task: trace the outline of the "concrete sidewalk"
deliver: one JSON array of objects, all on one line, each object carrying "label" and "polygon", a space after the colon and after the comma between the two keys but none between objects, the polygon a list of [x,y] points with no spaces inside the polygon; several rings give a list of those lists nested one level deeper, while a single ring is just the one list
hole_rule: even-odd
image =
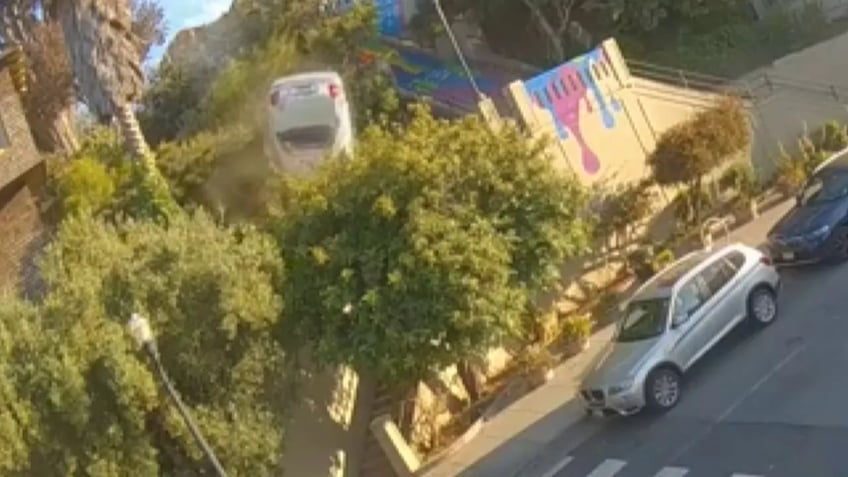
[{"label": "concrete sidewalk", "polygon": [[[615,327],[609,326],[591,337],[589,349],[561,364],[555,371],[554,379],[519,400],[487,422],[483,430],[465,446],[422,475],[426,477],[538,477],[549,455],[560,455],[563,449],[577,446],[599,428],[597,421],[585,419],[583,409],[576,396],[577,389],[583,375],[611,338]],[[762,245],[770,228],[795,204],[790,200],[779,203],[763,213],[757,219],[731,231],[727,237],[718,236],[714,239],[716,247],[728,242],[740,242],[756,247]]]},{"label": "concrete sidewalk", "polygon": [[584,372],[598,356],[604,346],[611,338],[614,327],[608,326],[592,336],[587,350],[569,359],[557,367],[553,379],[520,399],[488,421],[481,432],[455,454],[447,457],[422,476],[427,477],[507,477],[515,475],[543,449],[566,429],[580,423],[584,415],[583,408],[575,398],[575,393]]}]

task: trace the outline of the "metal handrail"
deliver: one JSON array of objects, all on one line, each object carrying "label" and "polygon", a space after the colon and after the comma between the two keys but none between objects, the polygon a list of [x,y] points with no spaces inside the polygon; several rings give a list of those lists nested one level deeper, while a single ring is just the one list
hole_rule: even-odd
[{"label": "metal handrail", "polygon": [[730,236],[728,224],[730,219],[728,218],[711,217],[704,222],[700,230],[701,243],[703,244],[705,250],[710,250],[713,245],[713,230],[715,227],[720,225],[724,230],[725,235],[724,236],[726,243],[729,243]]},{"label": "metal handrail", "polygon": [[732,90],[744,96],[756,97],[754,92],[767,87],[770,94],[777,86],[831,96],[836,100],[848,99],[848,87],[814,81],[789,78],[762,72],[751,78],[738,80],[711,75],[634,60],[625,60],[632,72],[647,79],[657,79],[690,88],[695,89],[717,90],[724,91]]}]

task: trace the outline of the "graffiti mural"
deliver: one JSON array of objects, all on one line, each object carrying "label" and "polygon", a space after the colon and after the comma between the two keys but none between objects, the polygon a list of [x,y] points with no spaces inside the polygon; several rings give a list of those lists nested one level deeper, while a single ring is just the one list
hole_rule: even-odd
[{"label": "graffiti mural", "polygon": [[[430,98],[443,104],[468,111],[475,111],[478,99],[476,94],[470,86],[464,70],[456,63],[442,61],[434,56],[415,49],[399,47],[383,43],[365,47],[360,54],[360,61],[370,62],[377,58],[384,59],[390,66],[397,88],[405,93]],[[499,95],[505,86],[518,78],[514,75],[493,67],[478,66],[473,68],[474,79],[482,91],[489,96]]]},{"label": "graffiti mural", "polygon": [[392,37],[400,37],[402,33],[404,24],[404,16],[402,0],[374,0],[377,12],[378,26],[381,35]]},{"label": "graffiti mural", "polygon": [[616,127],[616,115],[622,108],[621,102],[608,91],[603,91],[600,79],[611,74],[611,67],[602,46],[591,51],[566,63],[524,82],[528,94],[534,103],[551,114],[560,140],[566,140],[573,137],[580,149],[583,169],[590,176],[599,172],[601,164],[597,155],[587,142],[581,130],[582,111],[581,104],[589,114],[588,117],[597,116],[605,128],[610,129]]}]

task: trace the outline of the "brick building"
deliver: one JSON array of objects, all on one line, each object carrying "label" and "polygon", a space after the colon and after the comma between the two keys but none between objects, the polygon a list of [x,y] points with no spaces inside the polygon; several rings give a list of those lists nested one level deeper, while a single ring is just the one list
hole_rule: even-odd
[{"label": "brick building", "polygon": [[37,281],[33,265],[36,252],[42,249],[47,237],[39,209],[38,196],[44,185],[46,174],[44,161],[35,147],[24,112],[20,95],[26,90],[25,77],[20,69],[22,64],[19,50],[11,49],[0,52],[0,290],[10,287],[17,287],[23,292],[32,292]]}]

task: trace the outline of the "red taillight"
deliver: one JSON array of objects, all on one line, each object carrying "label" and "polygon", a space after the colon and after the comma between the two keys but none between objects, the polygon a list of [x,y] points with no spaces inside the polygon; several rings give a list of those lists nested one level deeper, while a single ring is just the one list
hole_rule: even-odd
[{"label": "red taillight", "polygon": [[339,97],[341,92],[339,86],[335,84],[332,83],[328,85],[328,93],[330,97],[335,99],[335,98]]},{"label": "red taillight", "polygon": [[771,258],[767,255],[762,255],[760,258],[760,262],[765,265],[770,266],[774,265],[773,264],[773,262]]},{"label": "red taillight", "polygon": [[279,91],[275,90],[270,95],[270,104],[273,106],[277,106],[277,105],[279,101],[279,95],[280,97]]}]

